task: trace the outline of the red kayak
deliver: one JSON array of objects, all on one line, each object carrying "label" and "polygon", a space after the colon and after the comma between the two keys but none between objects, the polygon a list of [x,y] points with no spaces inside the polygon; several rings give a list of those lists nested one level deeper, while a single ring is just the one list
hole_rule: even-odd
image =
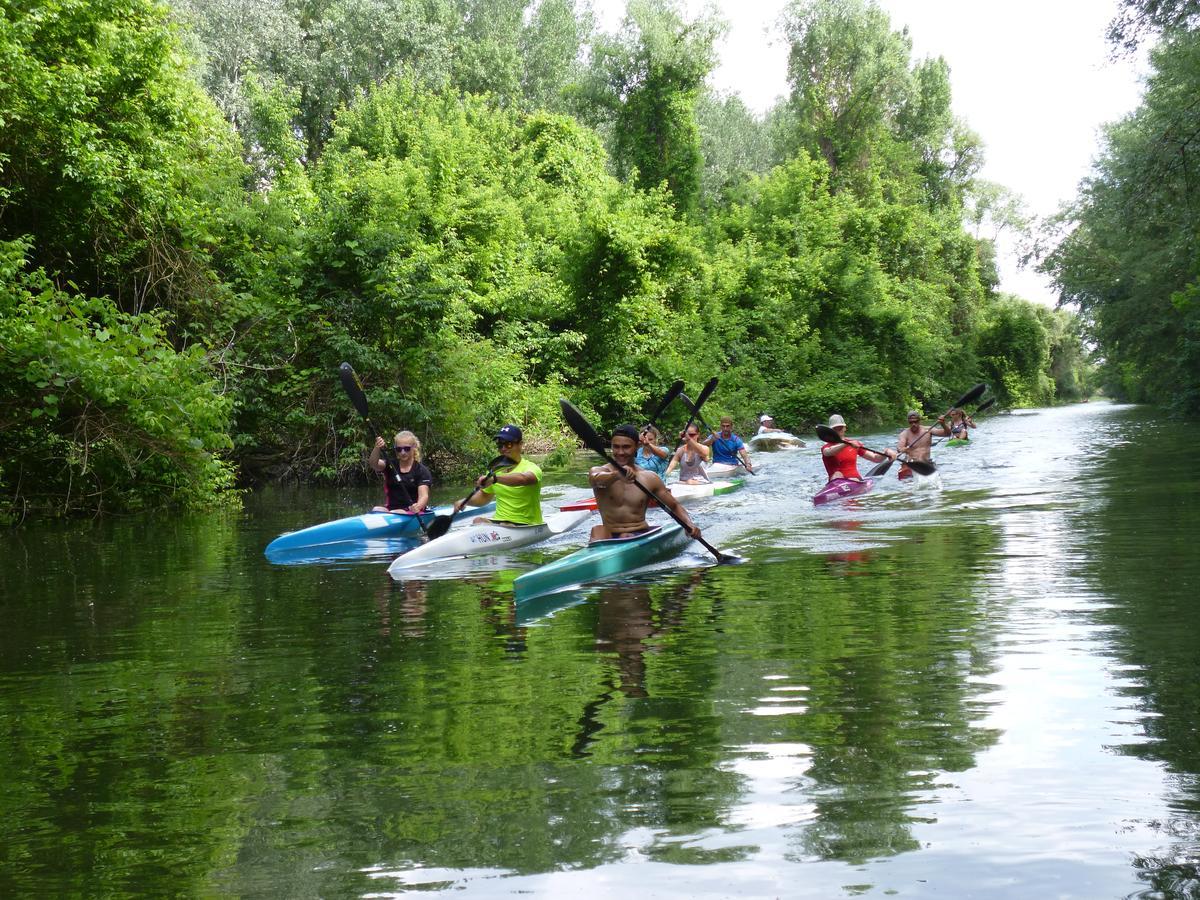
[{"label": "red kayak", "polygon": [[820,491],[813,498],[814,505],[823,505],[836,500],[866,494],[874,488],[874,479],[868,477],[860,481],[843,478],[838,478],[831,481]]}]

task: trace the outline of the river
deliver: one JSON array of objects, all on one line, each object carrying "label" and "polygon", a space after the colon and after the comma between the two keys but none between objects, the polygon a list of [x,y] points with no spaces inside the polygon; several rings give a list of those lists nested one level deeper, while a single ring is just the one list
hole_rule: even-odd
[{"label": "river", "polygon": [[[816,510],[808,499],[824,481],[815,449],[756,455],[763,472],[739,492],[691,507],[710,542],[746,556],[746,564],[716,567],[697,545],[669,566],[516,610],[510,584],[516,573],[580,545],[584,531],[444,577],[394,584],[385,573],[388,555],[275,566],[261,552],[276,533],[359,511],[375,499],[371,490],[268,490],[248,496],[243,511],[26,526],[3,536],[0,559],[0,896],[139,895],[349,897],[419,893],[450,896],[1200,898],[1200,477],[1189,453],[1200,441],[1200,425],[1164,422],[1146,408],[1094,403],[987,418],[969,448],[937,448],[941,487],[900,485],[891,472],[871,495]],[[582,495],[584,455],[571,468],[548,472],[548,501]]]}]

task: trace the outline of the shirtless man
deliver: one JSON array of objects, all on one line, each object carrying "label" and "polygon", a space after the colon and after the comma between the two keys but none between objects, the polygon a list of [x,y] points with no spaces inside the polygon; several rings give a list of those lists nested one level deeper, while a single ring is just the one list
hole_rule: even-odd
[{"label": "shirtless man", "polygon": [[637,466],[635,461],[639,436],[635,426],[624,424],[614,429],[611,441],[611,456],[621,469],[615,469],[610,463],[592,468],[589,473],[589,481],[596,497],[602,523],[592,528],[590,539],[594,541],[638,534],[649,530],[645,517],[649,496],[635,484],[635,480],[648,490],[660,505],[672,512],[680,519],[690,537],[699,538],[701,532],[658,475]]},{"label": "shirtless man", "polygon": [[[897,444],[898,452],[918,461],[931,462],[932,437],[947,437],[951,432],[945,421],[945,416],[938,417],[938,426],[931,426],[927,431],[921,427],[921,415],[919,411],[911,410],[907,414],[908,427],[899,434]],[[896,476],[902,480],[913,477],[912,468],[902,463]]]}]

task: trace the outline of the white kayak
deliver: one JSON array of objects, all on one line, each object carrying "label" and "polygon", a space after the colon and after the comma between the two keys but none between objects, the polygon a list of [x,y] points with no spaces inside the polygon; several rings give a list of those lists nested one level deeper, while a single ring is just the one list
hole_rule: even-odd
[{"label": "white kayak", "polygon": [[805,448],[806,442],[793,434],[781,431],[759,433],[749,439],[748,445],[755,450],[767,452],[781,450]]},{"label": "white kayak", "polygon": [[728,480],[721,480],[695,484],[676,482],[669,486],[671,493],[681,502],[686,502],[721,495],[735,491],[741,488],[745,482],[741,477]]},{"label": "white kayak", "polygon": [[[747,470],[743,465],[739,464],[734,465],[723,463],[712,463],[706,467],[706,472],[711,479],[727,479],[747,475]],[[761,465],[755,467],[756,472],[761,470]]]},{"label": "white kayak", "polygon": [[559,513],[548,517],[542,525],[514,525],[493,523],[473,524],[459,528],[397,557],[388,568],[388,574],[400,581],[412,570],[443,560],[505,552],[534,544],[577,527],[593,514],[591,510],[578,510]]}]

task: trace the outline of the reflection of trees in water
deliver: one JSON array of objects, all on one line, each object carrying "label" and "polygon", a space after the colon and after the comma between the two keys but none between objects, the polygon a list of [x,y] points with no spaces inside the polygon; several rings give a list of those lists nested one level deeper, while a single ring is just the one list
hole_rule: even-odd
[{"label": "reflection of trees in water", "polygon": [[[735,743],[745,747],[795,743],[809,751],[792,781],[796,801],[807,809],[794,829],[794,859],[836,859],[855,862],[917,848],[911,827],[929,814],[921,809],[940,771],[960,771],[973,766],[978,752],[994,743],[998,733],[973,724],[988,714],[979,679],[994,670],[993,638],[973,585],[993,563],[997,535],[989,527],[942,527],[932,524],[909,540],[877,550],[797,558],[786,566],[756,569],[757,584],[734,585],[748,594],[727,599],[752,617],[741,622],[740,648],[757,648],[757,660],[734,664],[748,713],[736,721]],[[795,709],[779,712],[781,696]]]},{"label": "reflection of trees in water", "polygon": [[1200,505],[1196,501],[1200,484],[1192,459],[1200,428],[1194,423],[1177,422],[1166,428],[1146,421],[1146,411],[1134,408],[1119,419],[1122,437],[1147,427],[1153,429],[1153,440],[1106,440],[1104,456],[1095,459],[1084,473],[1091,501],[1073,515],[1083,575],[1104,602],[1088,615],[1106,627],[1106,642],[1122,665],[1122,678],[1136,683],[1127,690],[1135,699],[1145,740],[1116,747],[1118,752],[1165,765],[1168,771],[1166,805],[1190,817],[1189,825],[1178,827],[1184,820],[1162,826],[1167,839],[1179,845],[1156,857],[1138,857],[1133,861],[1137,876],[1169,897],[1200,897],[1196,843],[1200,813],[1200,631],[1196,627],[1196,597],[1200,590]]}]

